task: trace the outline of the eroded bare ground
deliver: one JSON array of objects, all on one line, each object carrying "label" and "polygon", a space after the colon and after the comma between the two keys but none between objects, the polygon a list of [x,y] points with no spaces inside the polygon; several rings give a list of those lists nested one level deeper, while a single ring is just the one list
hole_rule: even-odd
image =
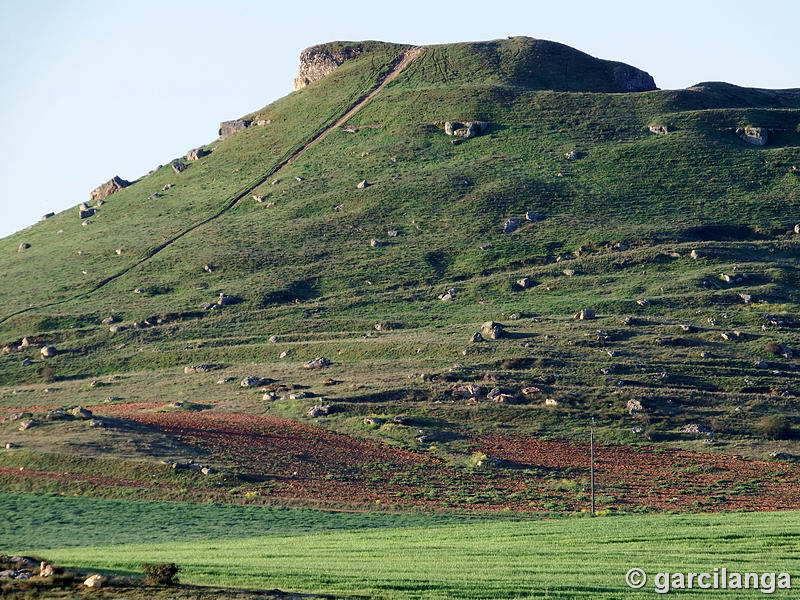
[{"label": "eroded bare ground", "polygon": [[[473,450],[504,461],[500,466],[475,468],[452,465],[427,453],[413,452],[374,441],[359,439],[289,419],[212,411],[155,412],[158,402],[92,406],[95,415],[142,426],[194,451],[196,456],[207,456],[226,471],[239,475],[259,497],[294,503],[351,507],[386,506],[488,510],[582,510],[588,503],[589,447],[582,443],[498,435],[480,436],[469,441]],[[596,451],[597,504],[599,508],[679,510],[800,509],[800,467],[792,463],[759,461],[717,453],[665,450],[655,446],[598,445]],[[44,478],[112,487],[139,487],[166,490],[176,486],[151,479],[134,479],[41,470],[3,469],[0,475],[15,478]],[[213,494],[223,500],[227,492],[222,488]]]}]

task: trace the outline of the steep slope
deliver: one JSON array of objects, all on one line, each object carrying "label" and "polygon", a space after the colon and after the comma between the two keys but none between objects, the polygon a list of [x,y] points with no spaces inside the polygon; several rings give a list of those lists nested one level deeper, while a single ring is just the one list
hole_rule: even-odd
[{"label": "steep slope", "polygon": [[[414,413],[446,453],[471,453],[475,434],[507,427],[520,435],[580,436],[587,417],[594,414],[608,439],[630,442],[652,440],[704,448],[707,428],[717,432],[717,447],[763,456],[782,437],[781,448],[795,451],[798,384],[791,349],[800,345],[796,329],[800,282],[795,225],[800,219],[800,93],[796,90],[758,90],[707,82],[685,90],[657,90],[649,75],[633,67],[597,59],[551,41],[513,38],[489,42],[423,47],[367,42],[335,43],[329,52],[343,59],[319,77],[292,94],[246,117],[256,124],[208,147],[213,152],[176,175],[168,164],[110,197],[85,227],[73,209],[0,241],[0,340],[10,348],[0,359],[4,406],[46,405],[56,401],[42,391],[49,380],[65,379],[63,402],[101,401],[109,392],[88,389],[83,380],[126,372],[136,384],[122,384],[125,398],[149,403],[187,393],[173,382],[182,365],[211,362],[227,374],[212,373],[190,391],[220,409],[303,418],[312,403],[335,402],[339,411],[325,426],[417,449],[430,449],[430,439],[395,427],[362,428],[363,416]],[[216,381],[256,372],[314,395],[273,401]],[[493,341],[469,342],[482,321],[502,321],[512,335]],[[444,122],[486,122],[483,132],[471,139],[447,135]],[[332,359],[331,387],[301,365],[319,355]],[[59,349],[55,358],[41,359],[37,348],[17,349],[24,335]],[[768,131],[768,144],[759,147],[742,138],[748,126]],[[517,404],[492,403],[485,394],[499,387]],[[112,334],[102,318],[116,316],[125,329]],[[572,319],[583,308],[597,312],[595,320]],[[463,388],[471,383],[485,388],[475,399]],[[24,402],[9,387],[27,384]],[[231,304],[214,305],[220,293],[231,295]]]}]

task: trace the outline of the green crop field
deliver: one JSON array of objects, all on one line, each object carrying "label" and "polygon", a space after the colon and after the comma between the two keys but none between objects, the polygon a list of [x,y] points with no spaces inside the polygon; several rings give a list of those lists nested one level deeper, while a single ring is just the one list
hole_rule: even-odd
[{"label": "green crop field", "polygon": [[[36,527],[37,537],[24,539],[20,522],[6,525],[2,532],[14,551],[35,553],[61,565],[136,574],[142,562],[175,562],[181,567],[180,578],[185,583],[310,592],[338,598],[447,599],[570,598],[652,598],[657,572],[708,572],[725,567],[729,572],[800,573],[800,516],[797,512],[584,517],[551,520],[509,518],[473,521],[450,517],[395,515],[345,515],[293,509],[270,510],[230,507],[78,500],[66,498],[32,499],[23,495],[16,506],[41,515],[46,522]],[[636,566],[650,575],[650,584],[637,593],[625,585],[625,574]],[[761,592],[707,591],[695,589],[677,597],[756,597]],[[79,547],[68,532],[79,522],[93,531]],[[111,545],[99,543],[102,538],[124,542]],[[15,496],[2,496],[4,509]],[[788,597],[788,592],[777,590],[776,597]],[[58,518],[68,527],[63,531]]]}]

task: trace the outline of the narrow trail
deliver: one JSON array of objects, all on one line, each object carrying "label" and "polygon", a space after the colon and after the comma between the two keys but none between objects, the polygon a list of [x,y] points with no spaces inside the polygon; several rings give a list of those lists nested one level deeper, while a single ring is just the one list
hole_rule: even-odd
[{"label": "narrow trail", "polygon": [[215,220],[229,211],[250,195],[259,187],[275,176],[323,139],[332,131],[347,121],[405,69],[420,53],[422,47],[412,47],[401,53],[393,63],[389,71],[370,92],[363,96],[332,124],[316,134],[305,144],[252,185],[238,194],[216,213],[168,239],[151,250],[141,259],[122,270],[100,281],[90,289],[71,297],[37,306],[31,306],[14,312],[0,318],[0,324],[15,316],[28,312],[59,305],[92,294],[111,282],[121,277],[150,260],[159,253],[187,235]]}]

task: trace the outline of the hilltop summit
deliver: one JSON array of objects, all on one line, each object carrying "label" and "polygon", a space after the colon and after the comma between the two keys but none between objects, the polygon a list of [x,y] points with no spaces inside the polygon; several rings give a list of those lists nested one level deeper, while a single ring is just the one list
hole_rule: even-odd
[{"label": "hilltop summit", "polygon": [[[645,71],[621,62],[599,59],[561,43],[519,36],[489,41],[427,46],[428,51],[443,53],[457,57],[459,67],[471,75],[475,84],[484,76],[493,76],[507,84],[528,89],[579,92],[640,92],[658,90],[653,77]],[[299,90],[328,74],[345,62],[357,57],[366,51],[372,51],[381,46],[396,46],[379,42],[344,42],[338,41],[311,46],[301,53],[298,74],[294,81],[294,89]],[[444,74],[448,66],[448,59],[434,68]]]}]

